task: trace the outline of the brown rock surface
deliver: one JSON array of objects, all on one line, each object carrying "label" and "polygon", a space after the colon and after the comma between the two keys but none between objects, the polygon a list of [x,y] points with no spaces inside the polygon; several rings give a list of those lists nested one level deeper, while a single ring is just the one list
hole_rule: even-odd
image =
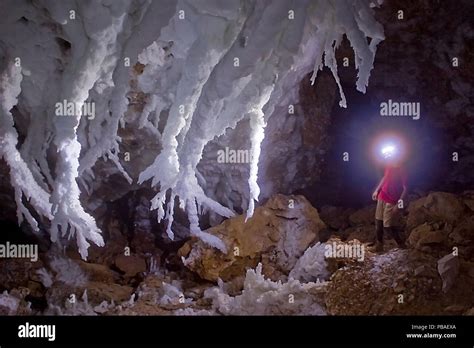
[{"label": "brown rock surface", "polygon": [[334,206],[322,206],[319,213],[321,218],[329,228],[336,229],[336,230],[343,229],[349,227],[349,217],[353,212],[353,210],[349,208],[338,207]]},{"label": "brown rock surface", "polygon": [[443,192],[433,192],[428,195],[410,203],[408,210],[409,213],[407,223],[408,231],[419,225],[427,221],[443,221],[451,223],[458,221],[461,216],[465,213],[465,206],[461,200],[454,194]]},{"label": "brown rock surface", "polygon": [[146,260],[141,257],[133,255],[128,256],[126,255],[120,255],[115,258],[115,266],[121,271],[125,273],[125,276],[129,276],[132,277],[136,275],[141,272],[145,272],[147,269]]},{"label": "brown rock surface", "polygon": [[442,243],[446,240],[446,236],[444,232],[439,230],[434,230],[433,226],[427,223],[425,223],[412,230],[412,231],[408,239],[409,244],[415,248],[419,249],[425,245],[432,244],[438,244]]},{"label": "brown rock surface", "polygon": [[349,220],[351,224],[351,225],[355,226],[360,225],[369,225],[374,223],[375,217],[375,205],[370,205],[372,206],[365,207],[356,211],[349,216]]},{"label": "brown rock surface", "polygon": [[79,265],[83,271],[87,274],[89,280],[94,281],[106,283],[112,283],[118,278],[118,274],[106,266],[107,265],[88,263],[80,260]]},{"label": "brown rock surface", "polygon": [[356,227],[352,227],[344,231],[344,236],[345,236],[347,240],[351,240],[356,239],[360,241],[365,243],[368,242],[374,242],[376,237],[375,234],[375,227],[372,225],[364,225]]},{"label": "brown rock surface", "polygon": [[468,244],[473,245],[474,239],[474,215],[471,214],[459,222],[452,232],[449,236],[455,244],[461,244],[459,245]]},{"label": "brown rock surface", "polygon": [[[199,241],[192,242],[192,248],[185,262],[186,266],[204,279],[215,281],[219,278],[229,280],[235,277],[244,275],[247,268],[254,268],[258,262],[263,261],[263,271],[266,276],[275,279],[290,271],[298,259],[312,242],[318,239],[318,232],[326,226],[319,217],[318,212],[303,196],[293,196],[275,195],[264,205],[256,209],[253,217],[246,222],[244,214],[227,220],[223,223],[208,230],[208,232],[222,239],[228,250],[227,255]],[[186,246],[182,250],[190,247]]]},{"label": "brown rock surface", "polygon": [[89,282],[87,286],[87,291],[89,303],[97,305],[104,301],[110,302],[114,301],[115,304],[120,303],[124,301],[129,300],[133,292],[133,288],[128,286],[124,286],[117,284],[107,284],[99,282]]},{"label": "brown rock surface", "polygon": [[[473,291],[474,280],[463,270],[447,293],[442,292],[442,281],[437,271],[437,259],[431,255],[411,249],[406,250],[394,249],[382,254],[367,253],[364,262],[348,267],[341,268],[334,273],[329,282],[326,294],[326,305],[328,315],[401,315],[405,314],[420,315],[446,314],[445,308],[455,303],[463,308],[471,308],[474,302]],[[398,297],[403,294],[403,298]]]}]

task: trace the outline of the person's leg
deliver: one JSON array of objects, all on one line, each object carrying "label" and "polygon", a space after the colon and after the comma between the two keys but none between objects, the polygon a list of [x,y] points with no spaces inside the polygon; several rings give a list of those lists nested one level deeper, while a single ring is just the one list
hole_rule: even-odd
[{"label": "person's leg", "polygon": [[375,222],[376,244],[376,251],[383,251],[383,232],[384,234],[383,227],[384,203],[382,200],[378,200],[377,203],[375,218]]},{"label": "person's leg", "polygon": [[383,239],[384,231],[383,224],[383,220],[376,220],[376,234],[377,238],[375,250],[377,252],[382,252],[383,250]]},{"label": "person's leg", "polygon": [[383,224],[383,220],[380,220],[376,219],[375,223],[376,233],[376,237],[378,242],[383,243],[383,237],[384,233]]},{"label": "person's leg", "polygon": [[394,226],[390,227],[390,228],[392,236],[397,243],[397,245],[401,248],[406,248],[405,242],[402,239],[399,234],[399,229],[397,226]]},{"label": "person's leg", "polygon": [[392,236],[392,237],[400,248],[404,248],[406,247],[404,242],[401,238],[399,234],[398,224],[399,222],[399,212],[397,206],[394,204],[387,204],[386,206],[384,220],[384,228],[385,232]]}]

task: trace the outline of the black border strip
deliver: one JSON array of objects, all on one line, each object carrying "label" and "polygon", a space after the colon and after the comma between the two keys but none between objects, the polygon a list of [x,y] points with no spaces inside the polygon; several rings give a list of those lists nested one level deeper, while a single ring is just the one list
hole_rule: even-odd
[{"label": "black border strip", "polygon": [[[168,344],[194,344],[212,344],[227,345],[231,343],[242,345],[256,344],[260,345],[281,344],[292,346],[304,344],[314,345],[355,344],[394,344],[425,345],[474,346],[474,316],[424,316],[420,317],[410,316],[358,317],[342,316],[308,317],[288,317],[278,316],[268,317],[256,316],[246,317],[240,316],[220,317],[181,317],[177,316],[143,317],[108,316],[96,317],[14,317],[2,316],[0,320],[0,348],[7,348],[18,343],[23,346],[28,344],[41,345],[75,344],[91,346],[95,344],[102,345],[106,344],[140,346],[147,344],[162,346]],[[56,338],[54,342],[50,342],[45,338],[18,338],[18,327],[26,323],[38,325],[55,325]],[[456,338],[407,338],[408,333],[456,333]],[[411,325],[435,325],[423,331],[415,329]],[[449,330],[448,326],[456,326]]]}]

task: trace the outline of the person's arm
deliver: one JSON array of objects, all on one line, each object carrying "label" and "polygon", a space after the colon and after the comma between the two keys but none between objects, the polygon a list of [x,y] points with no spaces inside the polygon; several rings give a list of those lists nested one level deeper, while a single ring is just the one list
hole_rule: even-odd
[{"label": "person's arm", "polygon": [[385,173],[384,175],[381,179],[379,183],[374,191],[372,195],[372,198],[375,202],[377,199],[377,197],[384,182],[385,177]]},{"label": "person's arm", "polygon": [[[403,188],[400,198],[401,201],[404,202],[404,198],[405,198],[407,192],[407,188],[406,184],[403,184]],[[404,204],[403,205],[404,207]]]},{"label": "person's arm", "polygon": [[408,190],[407,185],[407,177],[406,173],[403,173],[402,180],[402,187],[403,189],[401,195],[400,194],[400,199],[403,203],[402,207],[403,205],[404,207],[404,200],[406,196]]}]

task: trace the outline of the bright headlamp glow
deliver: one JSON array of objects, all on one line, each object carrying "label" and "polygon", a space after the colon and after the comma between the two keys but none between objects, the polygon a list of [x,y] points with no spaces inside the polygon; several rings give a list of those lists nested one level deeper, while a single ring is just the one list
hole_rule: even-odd
[{"label": "bright headlamp glow", "polygon": [[400,163],[405,160],[408,148],[408,144],[406,140],[399,134],[394,132],[384,132],[379,134],[372,140],[371,145],[372,153],[375,160],[381,162],[385,164],[391,164]]},{"label": "bright headlamp glow", "polygon": [[396,155],[397,151],[397,150],[396,146],[389,144],[391,145],[386,145],[382,147],[381,152],[384,158],[390,158]]}]

